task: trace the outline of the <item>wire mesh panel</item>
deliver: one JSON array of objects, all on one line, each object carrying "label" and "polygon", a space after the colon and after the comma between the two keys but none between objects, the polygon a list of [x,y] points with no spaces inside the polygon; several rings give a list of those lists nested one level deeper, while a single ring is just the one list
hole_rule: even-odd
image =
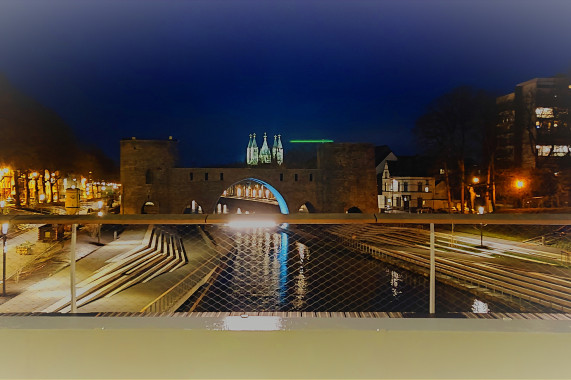
[{"label": "wire mesh panel", "polygon": [[[129,224],[89,223],[79,224],[76,236],[74,272],[71,268],[71,224],[35,224],[11,223],[5,236],[5,271],[0,313],[68,313],[75,303],[79,313],[166,312],[347,312],[428,313],[430,306],[430,267],[431,259],[430,224],[407,220],[390,223],[372,223],[348,218],[333,224],[294,223],[284,224],[234,225],[224,222],[190,224],[172,223]],[[571,311],[569,244],[569,226],[494,224],[435,224],[434,238],[436,313],[482,313],[497,312],[558,313]],[[75,284],[75,297],[71,291],[72,276]]]}]

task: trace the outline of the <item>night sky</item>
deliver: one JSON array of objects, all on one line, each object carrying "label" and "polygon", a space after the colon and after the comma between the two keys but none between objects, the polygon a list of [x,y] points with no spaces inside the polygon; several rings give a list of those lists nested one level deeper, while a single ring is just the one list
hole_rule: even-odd
[{"label": "night sky", "polygon": [[[210,165],[244,161],[249,132],[257,132],[259,146],[264,130],[270,135],[281,133],[284,139],[329,139],[389,145],[397,155],[415,153],[411,131],[415,121],[430,101],[457,86],[472,85],[499,95],[513,91],[515,85],[528,79],[571,72],[571,1],[480,0],[468,1],[307,1],[19,1],[0,1],[0,72],[17,88],[58,113],[72,127],[82,141],[98,145],[114,159],[119,160],[119,139],[132,137],[166,139],[170,135],[179,140],[183,165]],[[291,146],[285,143],[285,155]]]}]

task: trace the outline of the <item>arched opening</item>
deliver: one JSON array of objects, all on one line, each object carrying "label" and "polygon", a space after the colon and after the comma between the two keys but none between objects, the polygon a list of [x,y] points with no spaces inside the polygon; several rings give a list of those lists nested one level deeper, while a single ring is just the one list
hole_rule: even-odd
[{"label": "arched opening", "polygon": [[183,214],[202,214],[203,212],[203,210],[201,206],[194,200],[192,200],[185,208],[183,211]]},{"label": "arched opening", "polygon": [[315,208],[310,202],[306,202],[300,206],[298,210],[299,213],[315,213]]},{"label": "arched opening", "polygon": [[159,212],[159,207],[157,202],[151,201],[146,201],[141,208],[141,214],[158,214]]},{"label": "arched opening", "polygon": [[346,212],[347,213],[362,213],[362,212],[358,207],[352,206],[354,207],[350,207]]},{"label": "arched opening", "polygon": [[266,182],[255,178],[247,178],[233,184],[224,191],[216,203],[214,213],[238,213],[242,214],[259,213],[276,213],[289,214],[289,210],[285,200],[281,194],[272,186]]}]

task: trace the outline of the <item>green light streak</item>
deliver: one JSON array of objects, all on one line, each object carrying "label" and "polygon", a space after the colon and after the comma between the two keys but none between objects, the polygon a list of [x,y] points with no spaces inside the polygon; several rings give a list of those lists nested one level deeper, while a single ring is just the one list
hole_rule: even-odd
[{"label": "green light streak", "polygon": [[330,143],[335,141],[328,139],[322,139],[320,140],[290,140],[290,143]]}]

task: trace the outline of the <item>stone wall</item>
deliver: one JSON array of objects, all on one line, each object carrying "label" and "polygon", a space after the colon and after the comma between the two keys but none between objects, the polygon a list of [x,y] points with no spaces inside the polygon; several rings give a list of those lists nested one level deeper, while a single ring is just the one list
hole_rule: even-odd
[{"label": "stone wall", "polygon": [[316,212],[342,213],[354,206],[363,212],[372,213],[376,211],[377,196],[373,146],[368,144],[325,144],[318,150],[318,164],[316,169],[288,169],[284,167],[260,168],[176,168],[177,152],[176,141],[172,140],[161,141],[153,140],[121,140],[121,182],[123,186],[123,214],[141,214],[145,202],[152,202],[161,214],[180,214],[193,200],[200,205],[205,213],[213,213],[219,198],[225,190],[234,184],[251,178],[263,181],[271,186],[282,195],[287,204],[290,213],[298,212],[299,208],[306,203]]}]

